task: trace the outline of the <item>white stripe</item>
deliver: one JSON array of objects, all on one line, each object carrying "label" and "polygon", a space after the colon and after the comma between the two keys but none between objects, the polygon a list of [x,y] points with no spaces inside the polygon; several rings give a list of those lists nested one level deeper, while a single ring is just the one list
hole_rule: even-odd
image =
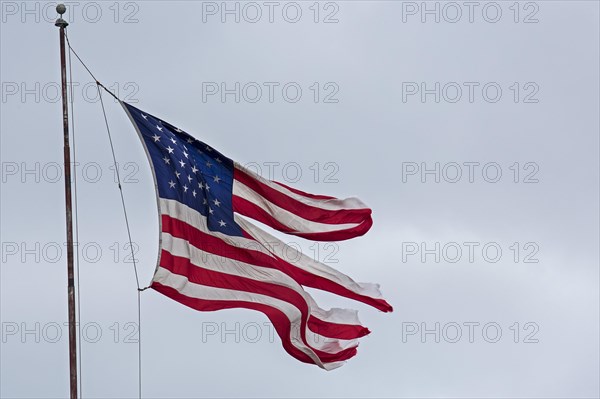
[{"label": "white stripe", "polygon": [[[163,249],[175,256],[189,259],[194,266],[230,275],[247,278],[257,281],[275,284],[292,289],[304,298],[309,313],[325,321],[326,319],[318,316],[326,316],[327,312],[319,308],[311,296],[294,280],[286,274],[278,270],[253,265],[206,252],[194,246],[187,241],[173,236],[168,233],[162,233]],[[313,348],[334,354],[344,349],[358,345],[358,340],[343,340],[324,337],[309,328],[312,333],[306,336],[314,339],[309,344]]]},{"label": "white stripe", "polygon": [[173,288],[181,294],[188,297],[211,301],[241,301],[259,303],[270,306],[283,312],[287,317],[290,322],[291,329],[290,334],[290,342],[297,348],[309,356],[318,366],[328,370],[340,366],[342,362],[328,363],[323,363],[318,357],[300,338],[300,323],[297,322],[302,318],[299,310],[289,303],[264,295],[201,285],[190,282],[187,277],[175,274],[166,269],[159,267],[154,277],[154,281],[166,286]]},{"label": "white stripe", "polygon": [[368,206],[357,198],[353,197],[345,199],[318,199],[307,197],[292,191],[276,183],[264,178],[236,162],[234,166],[256,180],[281,193],[296,201],[301,202],[314,207],[326,210],[360,209],[368,209]]},{"label": "white stripe", "polygon": [[293,232],[306,233],[321,233],[348,230],[361,224],[359,223],[335,224],[328,224],[311,221],[303,218],[274,204],[239,181],[234,180],[233,187],[233,195],[246,199],[259,207],[275,218],[279,222],[293,230]]},{"label": "white stripe", "polygon": [[[295,250],[299,255],[299,259],[289,264],[315,275],[319,276],[336,283],[346,288],[351,291],[361,295],[381,300],[382,296],[378,284],[364,283],[360,283],[356,282],[346,275]],[[258,228],[238,215],[234,215],[234,220],[248,233],[255,239],[266,247],[266,243],[270,243],[268,247],[270,251],[281,259],[285,259],[288,250],[294,250],[280,240]]]},{"label": "white stripe", "polygon": [[327,311],[319,308],[312,310],[312,314],[319,319],[325,321],[332,323],[354,325],[362,326],[362,325],[358,317],[358,311],[349,309],[337,308],[333,308]]},{"label": "white stripe", "polygon": [[219,232],[208,230],[207,221],[206,217],[194,209],[184,204],[174,200],[160,198],[159,204],[161,213],[184,222],[207,234],[220,239],[229,244],[238,248],[244,248],[258,251],[272,257],[274,256],[262,245],[258,243],[254,240],[243,237],[227,235]]}]

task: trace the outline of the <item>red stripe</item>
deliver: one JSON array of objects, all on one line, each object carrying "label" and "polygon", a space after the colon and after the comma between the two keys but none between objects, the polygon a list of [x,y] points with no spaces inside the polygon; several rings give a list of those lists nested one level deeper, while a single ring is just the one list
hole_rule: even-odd
[{"label": "red stripe", "polygon": [[[240,169],[234,168],[234,185],[236,180],[242,183],[270,202],[292,213],[300,216],[305,219],[320,223],[331,224],[360,223],[364,221],[371,213],[371,209],[367,208],[357,209],[350,209],[328,210],[312,206],[284,194],[272,188],[247,174]],[[246,215],[250,217],[255,217],[252,215]]]},{"label": "red stripe", "polygon": [[[161,257],[161,267],[168,270],[173,273],[186,277],[190,282],[201,285],[213,287],[243,291],[264,295],[279,299],[290,303],[299,308],[301,314],[300,337],[306,346],[310,347],[307,341],[306,336],[307,319],[309,315],[307,304],[299,294],[290,289],[272,284],[264,283],[242,277],[229,275],[202,268],[194,265],[186,258],[178,257],[174,256],[163,250]],[[312,348],[316,355],[324,362],[330,362],[347,360],[347,356],[351,353],[353,348],[346,349],[334,354],[325,352]],[[296,299],[291,298],[296,295]],[[285,318],[290,323],[289,319]]]},{"label": "red stripe", "polygon": [[365,215],[361,223],[354,227],[340,230],[325,232],[300,232],[293,230],[282,223],[269,213],[255,204],[241,197],[233,195],[232,200],[234,211],[252,218],[268,225],[273,228],[285,233],[317,241],[341,241],[357,237],[365,234],[371,227],[373,222],[370,215]]},{"label": "red stripe", "polygon": [[[316,288],[365,303],[385,312],[391,312],[392,308],[385,300],[373,298],[358,294],[334,282],[308,272],[292,265],[279,258],[274,258],[263,253],[249,248],[242,248],[229,244],[218,238],[208,234],[184,222],[166,215],[162,215],[162,230],[174,236],[189,241],[193,246],[207,252],[254,265],[276,269],[285,273],[302,285]],[[246,231],[245,236],[252,238]],[[255,241],[257,246],[261,244]]]},{"label": "red stripe", "polygon": [[193,309],[200,311],[215,311],[224,309],[239,308],[244,308],[259,311],[265,314],[270,320],[281,339],[284,349],[293,357],[305,363],[315,364],[311,358],[291,344],[290,338],[291,327],[286,315],[277,309],[264,305],[250,302],[234,301],[222,301],[206,300],[185,296],[173,288],[153,281],[151,288],[176,301]]},{"label": "red stripe", "polygon": [[311,316],[308,321],[308,325],[311,331],[318,332],[319,335],[327,337],[348,340],[363,337],[371,333],[368,328],[358,325],[339,324],[337,323],[326,322],[313,316]]}]

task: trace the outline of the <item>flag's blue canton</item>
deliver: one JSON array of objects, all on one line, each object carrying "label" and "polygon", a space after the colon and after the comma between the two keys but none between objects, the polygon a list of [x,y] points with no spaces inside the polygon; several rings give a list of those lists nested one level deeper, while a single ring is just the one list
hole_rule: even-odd
[{"label": "flag's blue canton", "polygon": [[129,104],[124,103],[142,136],[146,147],[150,156],[155,173],[159,198],[176,200],[196,210],[207,217],[208,229],[230,235],[242,236],[242,229],[234,222],[232,202],[233,172],[234,168],[233,161],[209,146],[170,124],[152,115],[145,113]]}]

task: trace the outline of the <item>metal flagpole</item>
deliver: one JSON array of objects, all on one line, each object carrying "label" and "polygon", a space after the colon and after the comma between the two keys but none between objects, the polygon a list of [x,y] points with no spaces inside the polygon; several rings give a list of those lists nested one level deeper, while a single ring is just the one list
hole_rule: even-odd
[{"label": "metal flagpole", "polygon": [[71,399],[76,399],[78,396],[77,383],[76,324],[75,301],[74,272],[73,261],[74,260],[73,251],[72,203],[71,188],[71,170],[68,119],[67,84],[66,62],[65,55],[65,28],[69,25],[62,17],[67,8],[62,4],[56,6],[56,10],[60,15],[56,21],[55,26],[59,27],[60,43],[60,54],[62,87],[63,129],[64,135],[64,161],[65,177],[66,219],[67,245],[68,306],[69,330],[69,353],[70,375],[70,395]]}]

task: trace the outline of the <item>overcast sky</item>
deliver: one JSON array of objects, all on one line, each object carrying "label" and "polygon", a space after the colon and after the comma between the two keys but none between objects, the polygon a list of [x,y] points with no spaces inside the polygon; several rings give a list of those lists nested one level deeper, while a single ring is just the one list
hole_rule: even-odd
[{"label": "overcast sky", "polygon": [[[361,340],[358,356],[330,373],[287,356],[264,314],[243,309],[200,314],[149,289],[142,294],[143,397],[599,397],[599,7],[596,1],[480,2],[399,2],[389,1],[275,2],[108,1],[67,3],[70,42],[99,80],[133,105],[183,128],[235,160],[277,180],[308,192],[344,197],[356,195],[373,208],[374,226],[366,236],[342,243],[316,243],[277,235],[309,255],[364,282],[378,282],[395,311],[391,315],[324,293],[311,291],[322,307],[354,307],[373,334]],[[68,397],[68,348],[64,201],[58,29],[53,26],[56,3],[1,1],[1,51],[1,320],[0,397]],[[73,86],[80,256],[81,366],[82,397],[138,397],[136,285],[108,138],[93,79],[73,60]],[[118,104],[105,95],[107,116],[113,136],[142,286],[150,284],[158,251],[157,212],[151,170],[134,129]]]}]

